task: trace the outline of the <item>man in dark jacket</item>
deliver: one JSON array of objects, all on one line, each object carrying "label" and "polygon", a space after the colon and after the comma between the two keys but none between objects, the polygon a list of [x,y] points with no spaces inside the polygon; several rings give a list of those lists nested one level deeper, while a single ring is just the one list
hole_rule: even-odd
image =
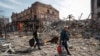
[{"label": "man in dark jacket", "polygon": [[60,43],[64,46],[66,50],[68,55],[71,55],[68,49],[67,41],[69,41],[69,35],[68,37],[69,34],[68,29],[69,27],[68,26],[64,26],[64,29],[61,31],[60,36]]}]

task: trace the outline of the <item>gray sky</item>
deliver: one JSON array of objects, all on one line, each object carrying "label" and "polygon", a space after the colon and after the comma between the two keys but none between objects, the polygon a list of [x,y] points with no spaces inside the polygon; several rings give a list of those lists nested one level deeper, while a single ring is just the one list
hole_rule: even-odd
[{"label": "gray sky", "polygon": [[53,6],[55,8],[60,12],[60,17],[61,19],[68,16],[69,14],[73,14],[73,17],[74,15],[77,20],[78,18],[81,14],[82,12],[83,14],[82,19],[83,19],[87,18],[90,13],[91,9],[90,11],[90,0],[0,0],[0,15],[3,15],[9,17],[11,16],[12,12],[18,12],[18,13],[24,10],[25,9],[26,9],[30,6],[32,6],[30,5],[36,1],[39,1],[43,3],[49,4]]}]

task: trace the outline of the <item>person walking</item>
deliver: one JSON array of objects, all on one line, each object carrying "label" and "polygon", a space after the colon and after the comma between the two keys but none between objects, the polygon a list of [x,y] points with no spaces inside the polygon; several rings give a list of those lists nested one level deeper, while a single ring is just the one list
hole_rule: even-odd
[{"label": "person walking", "polygon": [[37,31],[38,33],[38,29],[34,31],[33,34],[34,38],[36,42],[36,45],[35,43],[34,48],[37,46],[39,50],[41,50],[40,45],[40,40],[39,42]]},{"label": "person walking", "polygon": [[64,46],[66,50],[68,55],[71,55],[68,49],[68,46],[67,41],[69,41],[69,35],[68,37],[69,33],[68,31],[69,27],[70,26],[64,26],[64,30],[63,28],[60,34],[60,41],[61,45],[63,45]]}]

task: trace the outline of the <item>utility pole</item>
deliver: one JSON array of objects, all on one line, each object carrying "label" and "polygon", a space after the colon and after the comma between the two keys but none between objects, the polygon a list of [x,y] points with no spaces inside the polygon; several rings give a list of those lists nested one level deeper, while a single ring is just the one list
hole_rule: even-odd
[{"label": "utility pole", "polygon": [[3,37],[2,32],[3,28],[2,30],[3,25],[2,25],[4,22],[3,18],[2,20],[3,16],[4,15],[2,15],[4,11],[5,10],[0,9],[0,37]]},{"label": "utility pole", "polygon": [[1,23],[2,25],[2,20],[0,20],[0,37],[2,37],[2,26]]}]

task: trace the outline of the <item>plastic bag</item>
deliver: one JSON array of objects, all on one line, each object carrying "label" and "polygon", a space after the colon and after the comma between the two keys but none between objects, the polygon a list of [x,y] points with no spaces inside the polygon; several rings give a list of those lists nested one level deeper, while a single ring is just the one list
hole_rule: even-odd
[{"label": "plastic bag", "polygon": [[57,48],[57,51],[60,55],[62,53],[62,49],[60,43]]},{"label": "plastic bag", "polygon": [[72,46],[68,41],[67,43],[68,47],[72,47]]}]

